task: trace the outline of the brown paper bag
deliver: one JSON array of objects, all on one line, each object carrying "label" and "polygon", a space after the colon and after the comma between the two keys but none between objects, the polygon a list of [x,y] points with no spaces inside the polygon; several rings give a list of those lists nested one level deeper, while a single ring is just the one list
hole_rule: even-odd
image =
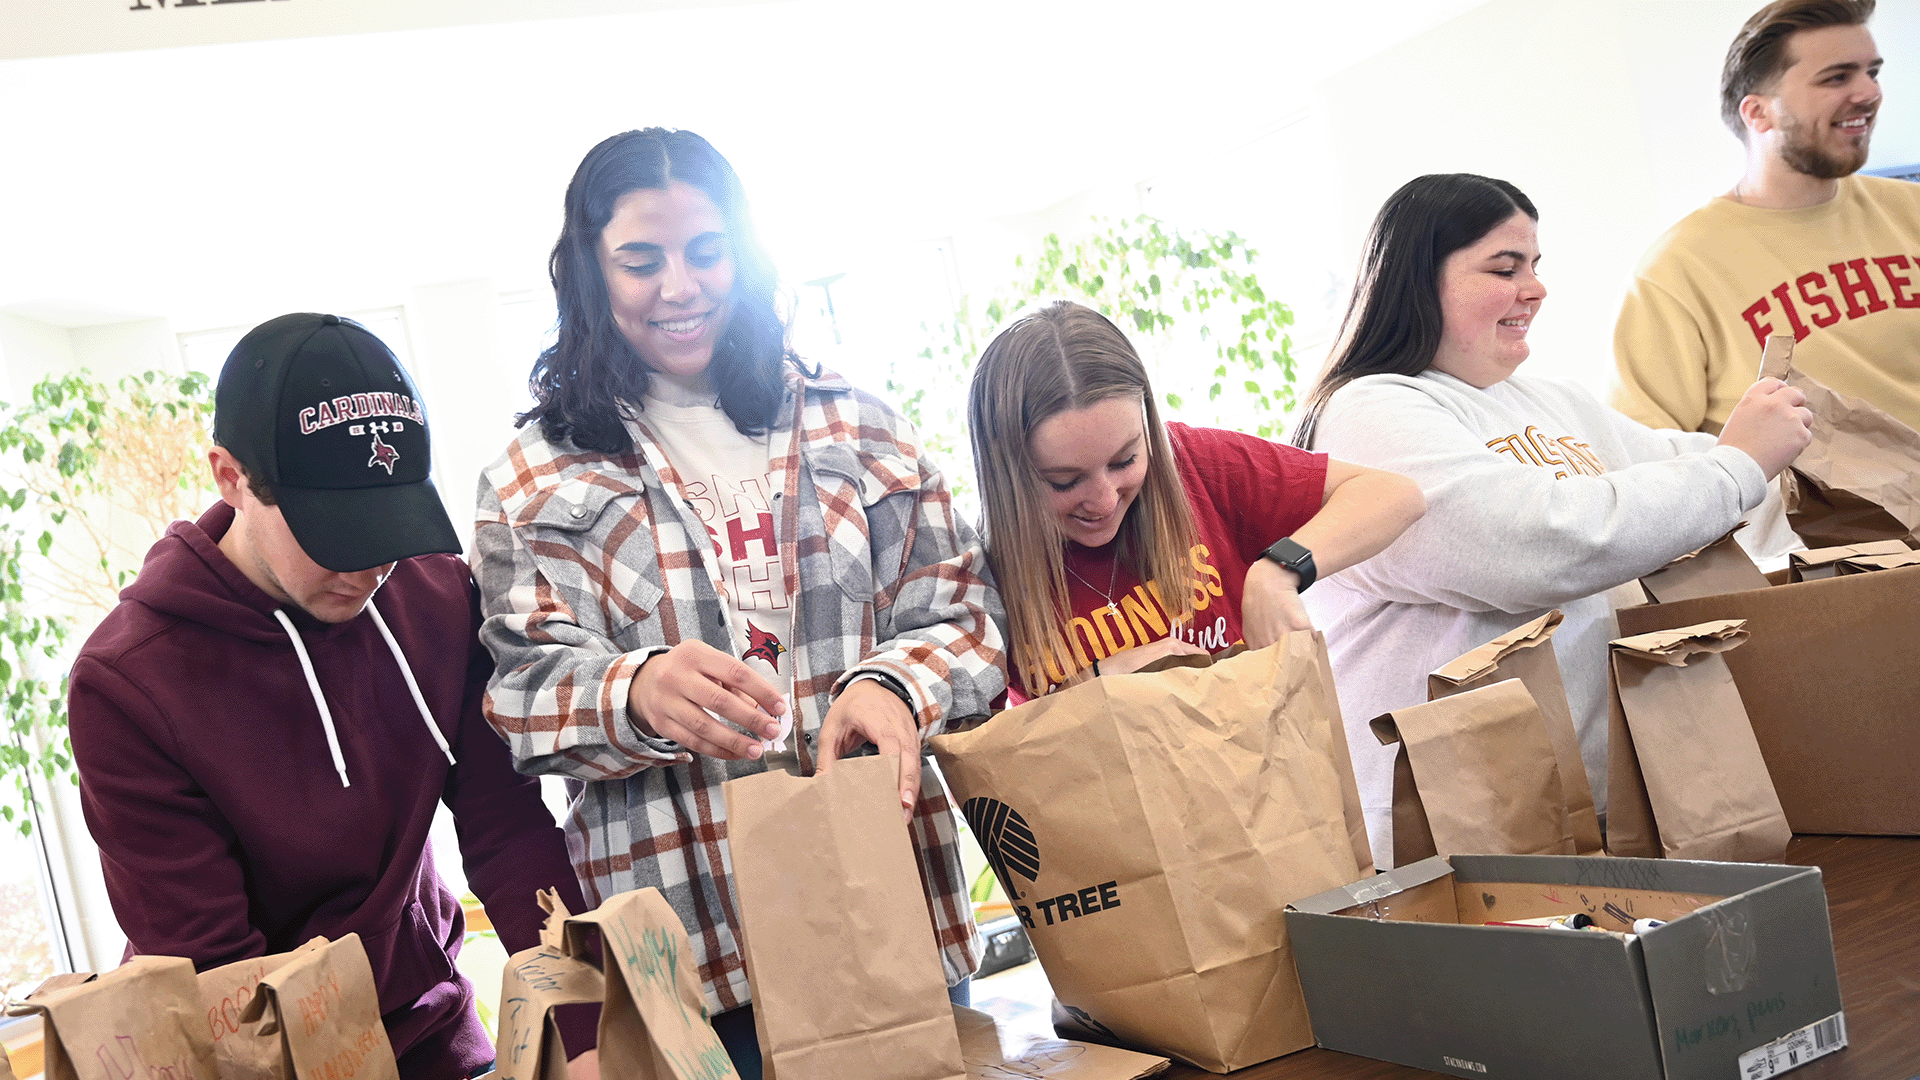
[{"label": "brown paper bag", "polygon": [[1551,638],[1564,616],[1556,609],[1465,654],[1429,675],[1429,699],[1435,700],[1509,679],[1519,679],[1535,700],[1553,748],[1576,854],[1586,855],[1601,852],[1603,845],[1592,792]]},{"label": "brown paper bag", "polygon": [[765,1075],[771,1080],[826,1080],[883,1076],[899,1080],[956,1080],[966,1073],[918,868],[899,808],[896,755],[844,759],[823,777],[800,777],[772,771],[724,783],[735,894],[743,930],[743,947]]},{"label": "brown paper bag", "polygon": [[554,890],[540,890],[536,899],[548,914],[539,945],[511,956],[503,973],[501,1000],[496,1016],[496,1067],[499,1080],[566,1080],[568,1054],[554,1015],[556,1006],[604,1001],[606,981],[599,967],[591,961],[566,955],[564,926],[570,914]]},{"label": "brown paper bag", "polygon": [[1521,681],[1511,679],[1388,714],[1372,721],[1372,729],[1383,745],[1401,744],[1396,754],[1393,829],[1396,866],[1405,866],[1437,854],[1575,854],[1575,849],[1559,767],[1538,705]]},{"label": "brown paper bag", "polygon": [[41,1014],[43,1023],[46,1080],[81,1080],[162,1077],[174,1080],[215,1080],[219,1076],[192,963],[182,957],[136,956],[115,970],[100,975],[50,979],[22,1004],[8,1011],[13,1015]]},{"label": "brown paper bag", "polygon": [[16,1080],[16,1075],[13,1069],[11,1061],[3,1045],[0,1045],[0,1080]]},{"label": "brown paper bag", "polygon": [[[514,955],[503,983],[503,1005],[513,1005],[506,985],[516,976],[546,1002],[538,1011],[533,996],[515,1018],[516,1042],[507,1043],[508,1029],[502,1022],[500,1060],[515,1056],[517,1075],[565,1080],[565,1053],[548,1017],[551,1006],[590,1000],[591,977],[561,959],[586,964],[598,957],[604,992],[597,1037],[600,1075],[625,1080],[737,1080],[738,1075],[711,1024],[684,924],[658,890],[650,887],[615,895],[589,913],[568,916],[556,897],[551,898],[550,917],[540,947]],[[536,1023],[542,1035],[537,1045],[522,1046],[520,1041]],[[556,920],[562,924],[557,943],[553,931]]]},{"label": "brown paper bag", "polygon": [[1838,393],[1791,367],[1794,337],[1780,334],[1767,339],[1760,376],[1779,378],[1803,392],[1814,417],[1812,442],[1780,476],[1789,523],[1810,547],[1844,545],[1884,539],[1920,538],[1920,486],[1914,479],[1920,472],[1920,434],[1866,400]]},{"label": "brown paper bag", "polygon": [[1171,1065],[1167,1058],[1085,1042],[1018,1035],[1001,1029],[989,1014],[956,1005],[952,1006],[968,1080],[1137,1080],[1163,1072]]},{"label": "brown paper bag", "polygon": [[333,1077],[352,1077],[356,1080],[400,1080],[394,1053],[379,1011],[378,994],[369,962],[358,934],[350,933],[335,942],[309,942],[276,969],[265,973],[240,1017],[241,1026],[278,1043],[280,1071],[269,1074],[295,1080],[328,1080]]},{"label": "brown paper bag", "polygon": [[1836,567],[1838,575],[1851,575],[1920,565],[1920,549],[1907,551],[1857,555],[1840,560]]},{"label": "brown paper bag", "polygon": [[1702,548],[1680,557],[1662,568],[1640,578],[1640,583],[1655,603],[1662,603],[1745,591],[1769,586],[1767,579],[1735,539],[1732,531]]},{"label": "brown paper bag", "polygon": [[292,961],[301,952],[325,945],[328,939],[318,936],[295,951],[240,961],[200,973],[196,979],[206,1011],[206,1023],[213,1045],[221,1080],[294,1080],[284,1055],[277,1025],[271,1016],[244,1023],[241,1019],[263,979]]},{"label": "brown paper bag", "polygon": [[1881,555],[1895,555],[1911,551],[1907,544],[1899,540],[1885,540],[1865,543],[1796,551],[1789,554],[1789,582],[1818,580],[1835,576],[1842,561],[1859,557]]},{"label": "brown paper bag", "polygon": [[1607,844],[1612,855],[1757,862],[1778,861],[1792,835],[1742,702],[1722,653],[1741,644],[1747,635],[1741,620],[1722,620],[1612,641],[1611,645],[1610,799]]},{"label": "brown paper bag", "polygon": [[1297,632],[1270,646],[1199,668],[1105,676],[1009,709],[974,730],[932,739],[941,766],[1022,921],[1062,1005],[1078,1020],[1118,1039],[1221,1073],[1313,1045],[1281,913],[1285,902],[1351,882],[1359,871],[1345,801],[1334,734],[1341,717],[1324,680],[1324,643],[1315,632]]}]

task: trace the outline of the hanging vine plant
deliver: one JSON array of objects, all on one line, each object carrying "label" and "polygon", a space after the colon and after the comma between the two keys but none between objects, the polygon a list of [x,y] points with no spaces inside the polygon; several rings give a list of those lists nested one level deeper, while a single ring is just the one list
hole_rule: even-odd
[{"label": "hanging vine plant", "polygon": [[66,735],[66,648],[77,636],[88,632],[116,604],[118,590],[132,579],[147,548],[175,518],[195,516],[212,498],[202,460],[213,408],[210,381],[201,373],[182,376],[150,371],[109,386],[83,371],[48,377],[35,385],[25,405],[0,405],[0,471],[7,478],[0,490],[0,696],[7,708],[4,738],[0,738],[0,773],[12,783],[0,786],[0,819],[30,835],[36,815],[33,782],[74,781],[72,747]]}]

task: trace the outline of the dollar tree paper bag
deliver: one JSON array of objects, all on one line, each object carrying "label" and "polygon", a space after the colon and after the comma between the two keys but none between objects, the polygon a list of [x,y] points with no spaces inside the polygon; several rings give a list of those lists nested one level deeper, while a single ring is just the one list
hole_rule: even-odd
[{"label": "dollar tree paper bag", "polygon": [[1747,637],[1742,620],[1721,620],[1615,640],[1611,645],[1610,797],[1607,846],[1612,855],[1755,862],[1778,862],[1792,834],[1723,653],[1740,645]]},{"label": "dollar tree paper bag", "polygon": [[554,890],[541,890],[536,897],[548,916],[539,945],[511,956],[503,973],[500,1005],[496,1015],[496,1067],[500,1080],[566,1080],[568,1055],[554,1011],[561,1005],[603,1002],[607,981],[595,962],[566,954],[564,926],[570,914]]},{"label": "dollar tree paper bag", "polygon": [[331,1080],[336,1077],[352,1077],[356,1080],[400,1080],[394,1053],[381,1017],[372,970],[359,936],[351,933],[333,942],[312,942],[291,954],[291,959],[263,975],[240,1018],[241,1026],[278,1044],[279,1071],[267,1074],[303,1080]]},{"label": "dollar tree paper bag", "polygon": [[941,766],[1033,944],[1063,1007],[1089,1028],[1215,1072],[1230,1071],[1314,1044],[1281,914],[1286,902],[1345,884],[1360,872],[1348,824],[1334,735],[1341,717],[1323,678],[1324,645],[1317,633],[1304,631],[1208,666],[1100,677],[1007,710],[974,730],[932,739]]},{"label": "dollar tree paper bag", "polygon": [[1372,728],[1383,745],[1400,744],[1395,763],[1393,828],[1396,866],[1405,866],[1437,854],[1575,854],[1575,849],[1557,762],[1538,705],[1521,681],[1511,679],[1391,713],[1372,721]]},{"label": "dollar tree paper bag", "polygon": [[1779,378],[1803,392],[1814,417],[1811,443],[1780,476],[1789,525],[1813,548],[1920,536],[1920,444],[1920,434],[1869,402],[1834,391],[1792,367],[1793,336],[1770,336],[1763,352],[1761,376]]},{"label": "dollar tree paper bag", "polygon": [[318,936],[293,952],[250,958],[199,973],[196,979],[206,1011],[206,1021],[222,1080],[292,1080],[276,1022],[269,1017],[243,1023],[242,1018],[264,978],[294,960],[301,952],[325,945],[328,939]]},{"label": "dollar tree paper bag", "polygon": [[843,1080],[854,1077],[886,1077],[890,1080],[959,1080],[965,1070],[927,902],[899,802],[897,755],[844,759],[823,775],[809,778],[771,771],[724,783],[735,893],[744,933],[744,951],[765,1076],[772,1080]]},{"label": "dollar tree paper bag", "polygon": [[1552,641],[1553,634],[1562,621],[1562,613],[1555,609],[1461,656],[1428,675],[1430,701],[1512,679],[1519,679],[1535,700],[1555,758],[1576,854],[1587,855],[1601,851],[1603,844],[1592,793]]},{"label": "dollar tree paper bag", "polygon": [[1137,1080],[1163,1072],[1171,1065],[1167,1058],[1080,1041],[1020,1035],[1001,1029],[991,1015],[955,1004],[953,1012],[969,1080]]},{"label": "dollar tree paper bag", "polygon": [[43,1023],[46,1080],[82,1080],[163,1077],[169,1080],[218,1080],[217,1066],[192,963],[182,957],[136,956],[115,970],[98,975],[48,981],[22,1004],[9,1011],[15,1015],[41,1014]]}]

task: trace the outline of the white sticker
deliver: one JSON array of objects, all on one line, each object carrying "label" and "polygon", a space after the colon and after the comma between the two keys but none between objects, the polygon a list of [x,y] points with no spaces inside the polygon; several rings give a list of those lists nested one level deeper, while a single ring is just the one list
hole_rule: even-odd
[{"label": "white sticker", "polygon": [[1744,1080],[1764,1080],[1843,1048],[1848,1045],[1843,1012],[1792,1032],[1770,1043],[1747,1052],[1739,1057],[1739,1076]]}]

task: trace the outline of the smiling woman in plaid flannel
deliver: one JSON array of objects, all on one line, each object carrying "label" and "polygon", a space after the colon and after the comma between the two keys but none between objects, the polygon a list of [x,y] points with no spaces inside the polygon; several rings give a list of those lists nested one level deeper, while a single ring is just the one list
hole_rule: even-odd
[{"label": "smiling woman in plaid flannel", "polygon": [[899,790],[949,985],[963,986],[982,955],[958,862],[953,807],[937,773],[921,774],[921,740],[986,711],[1004,686],[1000,609],[976,535],[953,516],[948,489],[908,424],[889,407],[792,354],[774,300],[775,274],[754,233],[738,178],[724,158],[695,133],[654,128],[610,137],[586,155],[566,193],[564,229],[550,261],[560,312],[557,341],[535,364],[525,429],[481,478],[473,562],[487,616],[481,635],[498,661],[485,709],[524,772],[556,772],[578,782],[565,827],[588,902],[649,885],[666,894],[689,929],[710,1010],[743,1075],[759,1076],[728,861],[722,781],[774,767],[813,774],[866,743],[900,756]]}]

